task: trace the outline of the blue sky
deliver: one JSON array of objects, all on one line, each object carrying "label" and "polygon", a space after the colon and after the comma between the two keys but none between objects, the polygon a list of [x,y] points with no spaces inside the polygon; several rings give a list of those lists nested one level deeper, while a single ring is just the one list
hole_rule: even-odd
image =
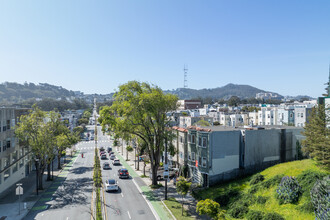
[{"label": "blue sky", "polygon": [[73,90],[79,90],[86,93],[111,93],[120,85],[130,80],[148,81],[165,89],[175,89],[183,86],[183,66],[188,64],[188,87],[196,89],[221,87],[229,83],[250,85],[264,90],[277,92],[283,95],[308,95],[316,97],[324,93],[324,83],[328,81],[330,57],[330,1],[277,0],[271,1],[243,0],[239,1],[203,0],[100,0],[96,1],[76,0],[30,1],[0,0],[0,82],[18,82],[49,83]]}]

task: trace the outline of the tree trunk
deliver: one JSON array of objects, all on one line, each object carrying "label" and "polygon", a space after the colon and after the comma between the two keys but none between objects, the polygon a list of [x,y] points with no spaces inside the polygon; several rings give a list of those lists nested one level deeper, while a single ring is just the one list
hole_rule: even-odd
[{"label": "tree trunk", "polygon": [[39,170],[38,177],[38,188],[39,190],[43,190],[43,179],[44,169],[45,169],[43,166],[42,168],[39,168],[38,172]]},{"label": "tree trunk", "polygon": [[157,174],[158,166],[152,165],[151,164],[152,174],[152,185],[157,185],[158,183],[157,178]]},{"label": "tree trunk", "polygon": [[50,181],[51,179],[51,168],[50,164],[51,163],[47,164],[47,181]]},{"label": "tree trunk", "polygon": [[127,145],[126,148],[126,161],[128,161],[128,156]]},{"label": "tree trunk", "polygon": [[61,167],[61,155],[58,153],[57,157],[58,161],[58,168],[60,171]]},{"label": "tree trunk", "polygon": [[143,174],[145,177],[146,175],[145,174],[145,170],[146,164],[144,161]]},{"label": "tree trunk", "polygon": [[184,206],[183,195],[182,197],[182,217],[183,215],[183,209],[184,211],[183,204]]},{"label": "tree trunk", "polygon": [[137,156],[137,170],[139,170],[140,158],[139,154],[137,155],[135,155],[135,160],[136,158]]}]

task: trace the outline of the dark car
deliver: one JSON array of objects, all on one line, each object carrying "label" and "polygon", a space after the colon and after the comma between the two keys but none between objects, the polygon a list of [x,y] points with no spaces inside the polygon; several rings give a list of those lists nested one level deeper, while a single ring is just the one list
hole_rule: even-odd
[{"label": "dark car", "polygon": [[127,169],[123,168],[122,168],[118,170],[118,174],[119,178],[129,178],[129,173]]},{"label": "dark car", "polygon": [[102,154],[101,157],[102,161],[104,159],[108,159],[107,158],[106,154]]},{"label": "dark car", "polygon": [[112,150],[112,147],[108,147],[107,150],[109,154]]},{"label": "dark car", "polygon": [[107,162],[106,161],[103,165],[103,169],[111,169],[110,164]]}]

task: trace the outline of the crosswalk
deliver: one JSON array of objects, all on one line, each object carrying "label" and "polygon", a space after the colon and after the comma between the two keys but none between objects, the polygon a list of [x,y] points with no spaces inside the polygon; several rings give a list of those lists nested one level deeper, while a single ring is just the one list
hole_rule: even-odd
[{"label": "crosswalk", "polygon": [[79,147],[76,149],[81,150],[88,150],[95,149],[95,147]]}]

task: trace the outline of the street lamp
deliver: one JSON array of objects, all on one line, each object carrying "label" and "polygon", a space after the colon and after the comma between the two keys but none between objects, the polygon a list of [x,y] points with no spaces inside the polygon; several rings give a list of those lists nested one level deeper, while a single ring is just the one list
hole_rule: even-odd
[{"label": "street lamp", "polygon": [[37,158],[35,158],[36,173],[36,192],[38,196],[38,169],[39,163],[38,165],[39,159]]}]

